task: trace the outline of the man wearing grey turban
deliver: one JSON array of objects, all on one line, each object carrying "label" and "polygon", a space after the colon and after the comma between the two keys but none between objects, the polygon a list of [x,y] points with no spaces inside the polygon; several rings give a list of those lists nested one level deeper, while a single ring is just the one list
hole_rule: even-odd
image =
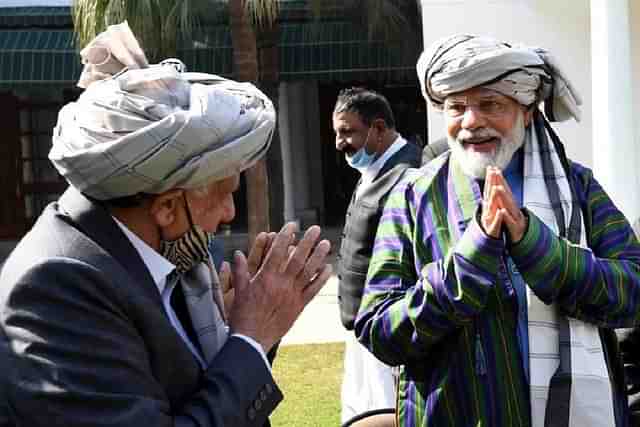
[{"label": "man wearing grey turban", "polygon": [[400,426],[628,426],[624,378],[612,328],[631,327],[640,321],[640,247],[627,220],[604,192],[589,169],[567,159],[562,144],[548,122],[579,117],[580,96],[548,52],[543,49],[515,46],[485,37],[458,35],[437,41],[423,53],[416,67],[425,99],[444,113],[449,150],[418,170],[410,171],[389,197],[378,230],[363,300],[355,323],[359,340],[383,362],[400,367],[397,416]]},{"label": "man wearing grey turban", "polygon": [[259,234],[248,258],[236,251],[233,272],[226,262],[218,275],[207,248],[218,225],[233,219],[235,210],[232,194],[239,185],[239,174],[266,153],[275,123],[275,112],[269,99],[251,84],[242,84],[212,75],[186,72],[181,61],[173,60],[150,66],[126,23],[110,27],[81,52],[86,65],[80,83],[87,88],[77,101],[61,109],[49,158],[71,185],[58,201],[47,208],[7,261],[0,276],[0,305],[4,355],[8,362],[0,385],[7,395],[6,407],[14,424],[33,427],[56,426],[262,426],[282,398],[265,355],[282,337],[332,273],[325,260],[331,246],[327,240],[319,241],[320,227],[310,227],[296,246],[294,242],[295,225],[287,224],[279,233]]}]

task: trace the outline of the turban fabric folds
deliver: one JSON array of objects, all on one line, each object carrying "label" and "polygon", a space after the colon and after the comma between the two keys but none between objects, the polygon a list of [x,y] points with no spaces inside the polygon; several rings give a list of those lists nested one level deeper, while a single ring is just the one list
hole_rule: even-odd
[{"label": "turban fabric folds", "polygon": [[53,146],[48,156],[58,170],[73,187],[98,200],[105,200],[143,193],[157,194],[173,188],[196,188],[213,181],[226,178],[251,166],[267,152],[276,122],[276,115],[272,102],[252,84],[235,82],[212,74],[183,72],[184,64],[174,59],[150,66],[126,23],[111,27],[91,42],[81,53],[85,67],[79,84],[87,87],[77,101],[68,104],[61,109],[53,135]]},{"label": "turban fabric folds", "polygon": [[524,106],[531,106],[543,102],[547,118],[551,121],[563,121],[573,117],[576,121],[580,120],[581,97],[549,52],[543,49],[504,43],[491,38],[468,35],[455,35],[438,40],[422,53],[417,64],[417,71],[423,95],[436,109],[441,109],[445,98],[449,95],[479,86],[489,88],[514,99]]}]

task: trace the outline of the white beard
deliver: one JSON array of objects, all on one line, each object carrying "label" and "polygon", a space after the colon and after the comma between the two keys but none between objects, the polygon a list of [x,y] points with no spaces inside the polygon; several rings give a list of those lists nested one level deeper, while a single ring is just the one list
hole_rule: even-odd
[{"label": "white beard", "polygon": [[[524,144],[525,135],[524,116],[524,112],[518,112],[518,116],[509,134],[505,135],[501,134],[493,128],[483,128],[472,130],[463,129],[459,131],[455,138],[448,136],[448,142],[452,152],[452,156],[460,165],[464,173],[469,176],[476,179],[485,179],[487,166],[495,166],[503,170],[507,167],[512,158],[514,153]],[[463,145],[463,142],[471,138],[486,138],[489,137],[500,138],[496,148],[493,152],[478,152],[470,149],[466,150]]]}]

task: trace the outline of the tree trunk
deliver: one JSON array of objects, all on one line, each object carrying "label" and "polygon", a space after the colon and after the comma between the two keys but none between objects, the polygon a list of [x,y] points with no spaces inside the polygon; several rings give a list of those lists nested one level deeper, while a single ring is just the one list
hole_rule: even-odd
[{"label": "tree trunk", "polygon": [[[258,60],[255,34],[249,17],[246,12],[244,0],[229,0],[229,14],[233,51],[235,78],[240,81],[246,81],[254,83],[258,82]],[[249,240],[248,244],[250,248],[256,236],[260,231],[269,231],[269,183],[266,162],[263,157],[256,165],[245,172],[247,189],[248,227]]]},{"label": "tree trunk", "polygon": [[[261,88],[278,109],[279,93],[279,49],[280,27],[277,20],[268,28],[261,29],[257,31],[259,68],[259,84]],[[278,230],[284,225],[284,191],[283,172],[282,151],[278,126],[276,126],[271,145],[267,154],[267,171],[269,179],[269,210],[270,226],[272,230]]]}]

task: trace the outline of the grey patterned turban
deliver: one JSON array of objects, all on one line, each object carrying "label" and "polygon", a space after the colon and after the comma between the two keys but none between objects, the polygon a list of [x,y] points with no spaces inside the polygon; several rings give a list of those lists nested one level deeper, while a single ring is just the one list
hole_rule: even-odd
[{"label": "grey patterned turban", "polygon": [[198,188],[213,181],[226,178],[251,166],[267,152],[276,121],[273,103],[250,83],[240,83],[210,74],[183,72],[184,66],[180,61],[170,60],[150,66],[126,22],[103,32],[81,52],[85,66],[79,84],[87,87],[77,101],[68,104],[61,109],[53,135],[53,146],[48,156],[58,170],[73,187],[98,200],[105,200],[143,193],[157,194],[173,188]]},{"label": "grey patterned turban", "polygon": [[479,86],[489,88],[514,99],[527,107],[544,101],[545,114],[550,121],[563,121],[572,117],[579,122],[580,114],[581,97],[550,54],[544,49],[504,43],[491,38],[468,35],[455,35],[437,41],[422,53],[417,64],[417,71],[423,95],[436,109],[441,109],[445,98],[449,95]]}]

